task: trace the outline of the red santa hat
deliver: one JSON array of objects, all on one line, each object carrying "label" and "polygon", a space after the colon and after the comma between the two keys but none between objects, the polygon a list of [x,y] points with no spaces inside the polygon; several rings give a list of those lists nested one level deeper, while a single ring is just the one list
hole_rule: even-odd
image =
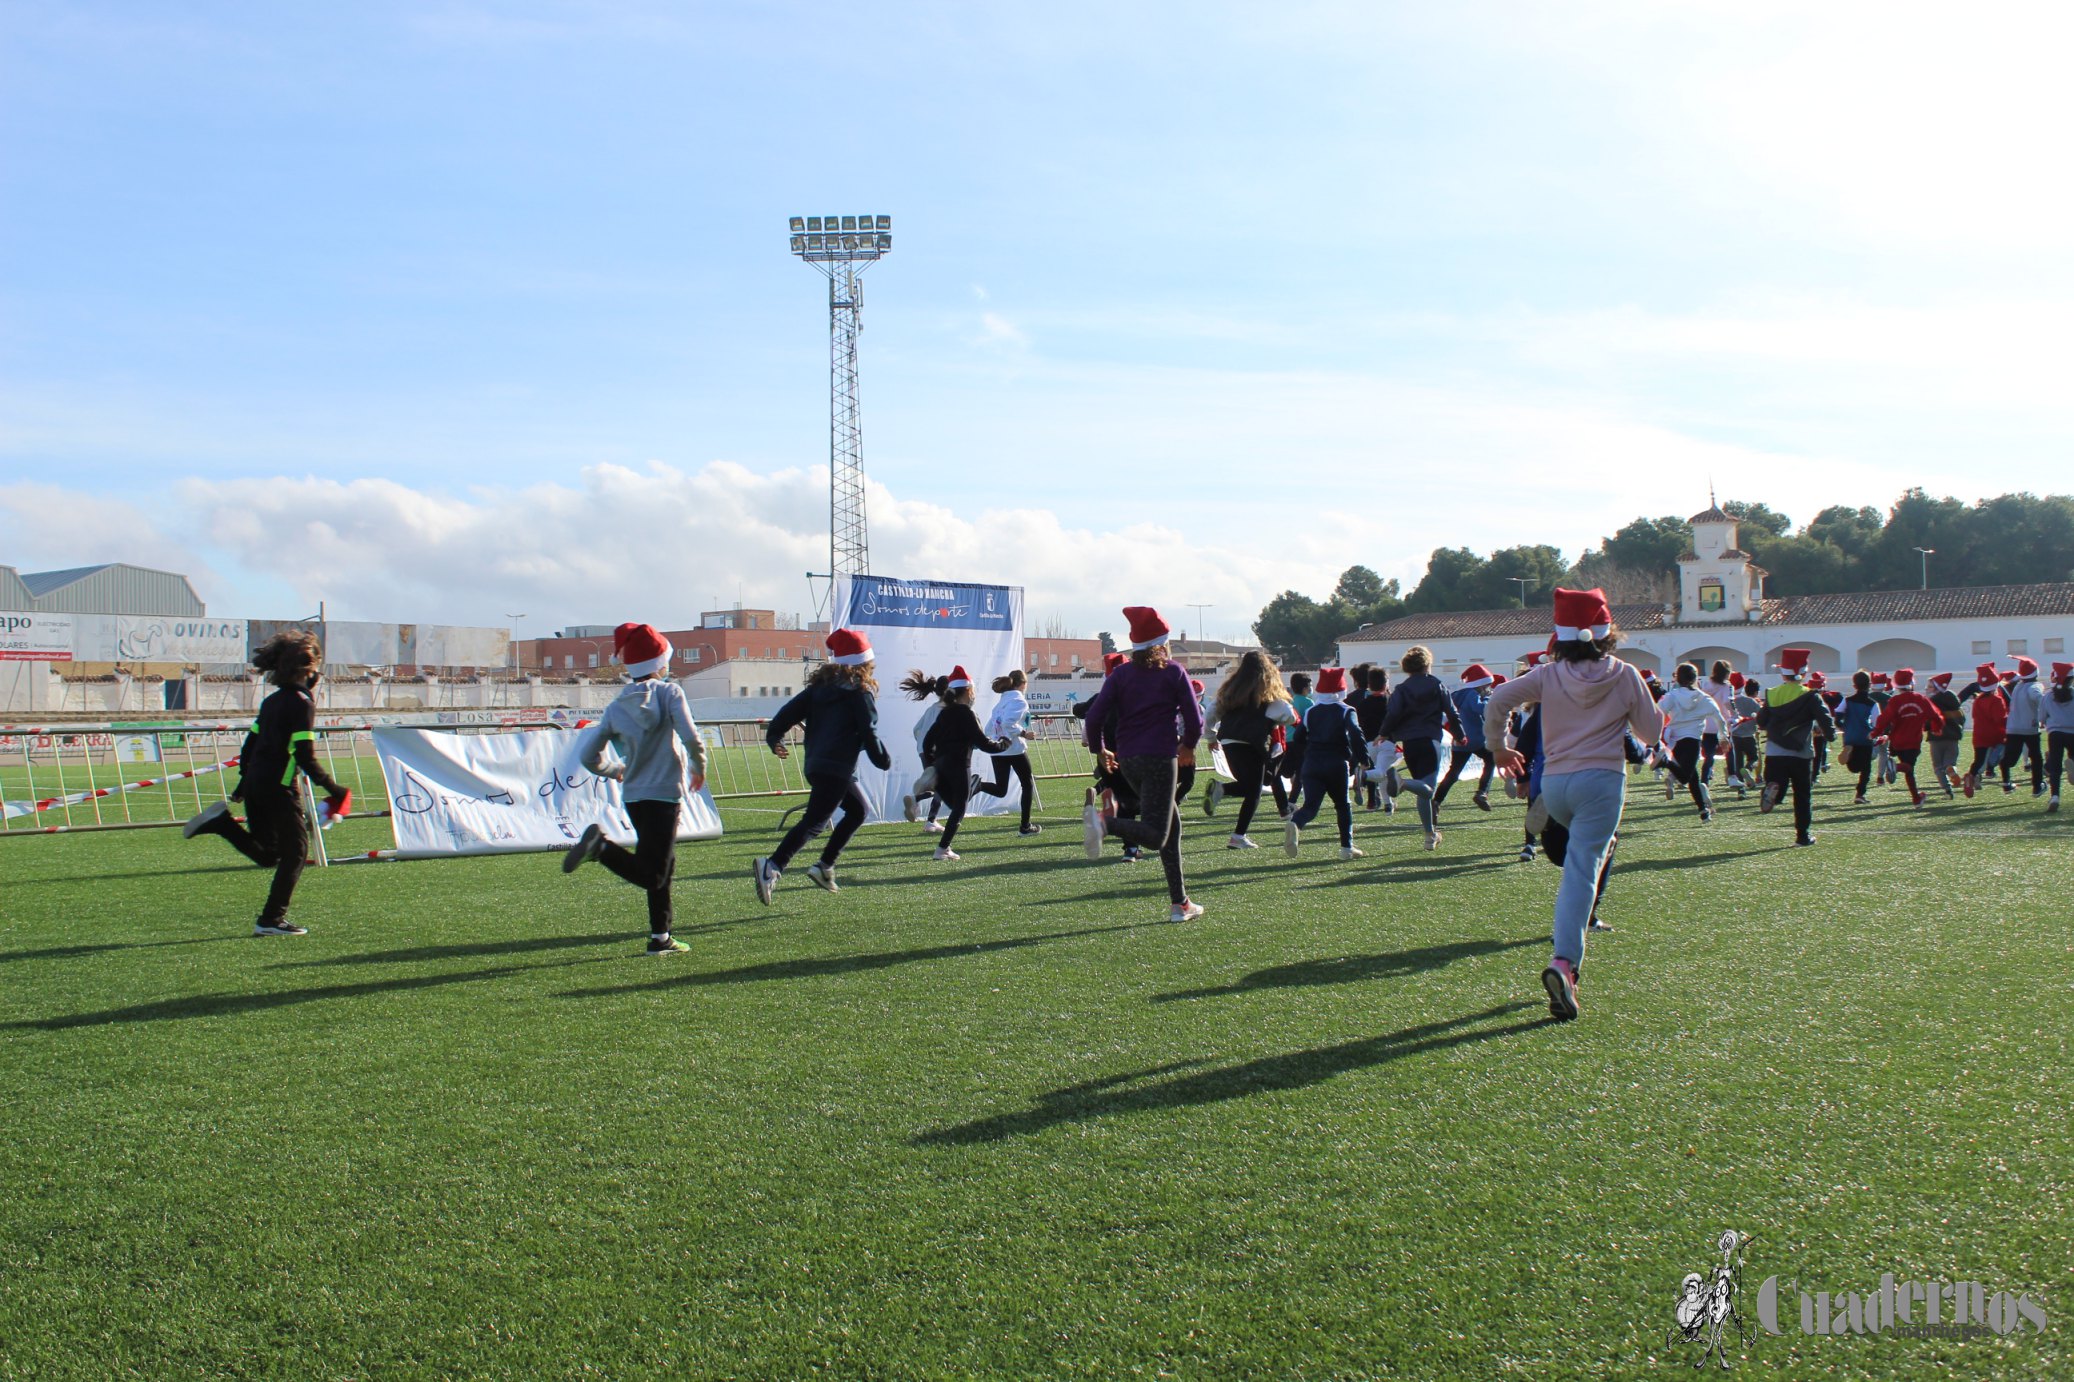
[{"label": "red santa hat", "polygon": [[1146,650],[1167,642],[1171,633],[1171,626],[1152,607],[1125,607],[1122,612],[1129,624],[1132,652]]},{"label": "red santa hat", "polygon": [[1197,679],[1191,678],[1190,683],[1191,688],[1194,693],[1199,696],[1205,691],[1205,685],[1201,680]]},{"label": "red santa hat", "polygon": [[1493,684],[1493,675],[1482,663],[1473,663],[1461,673],[1462,689],[1474,689]]},{"label": "red santa hat", "polygon": [[2065,682],[2074,679],[2074,663],[2062,662],[2053,662],[2051,669],[2051,680],[2055,682]]},{"label": "red santa hat", "polygon": [[1978,664],[1976,671],[1976,679],[1978,684],[1984,687],[1995,685],[2000,679],[2000,674],[1996,666],[1993,662]]},{"label": "red santa hat", "polygon": [[1885,687],[1890,685],[1892,680],[1886,672],[1875,672],[1870,675],[1871,685],[1878,687]]},{"label": "red santa hat", "polygon": [[1493,686],[1501,686],[1507,682],[1509,678],[1501,674],[1494,674],[1492,680]]},{"label": "red santa hat", "polygon": [[1346,677],[1344,668],[1330,666],[1320,668],[1314,687],[1314,694],[1319,697],[1343,694],[1346,688]]},{"label": "red santa hat", "polygon": [[1731,671],[1729,678],[1730,685],[1735,689],[1741,689],[1747,680],[1741,672]]},{"label": "red santa hat", "polygon": [[1947,688],[1954,675],[1950,672],[1941,672],[1932,675],[1928,679],[1929,684],[1941,688]]},{"label": "red santa hat", "polygon": [[1786,677],[1798,679],[1806,673],[1811,656],[1811,650],[1804,648],[1787,647],[1780,650],[1780,661],[1776,666]]},{"label": "red santa hat", "polygon": [[970,676],[962,665],[954,666],[949,676],[947,684],[949,690],[962,689],[971,686]]},{"label": "red santa hat", "polygon": [[1557,587],[1553,594],[1553,618],[1555,637],[1565,641],[1606,638],[1611,633],[1612,617],[1606,596],[1601,588],[1580,591]]},{"label": "red santa hat", "polygon": [[1892,682],[1896,687],[1912,688],[1916,679],[1916,674],[1913,669],[1904,667],[1896,670],[1892,675]]},{"label": "red santa hat", "polygon": [[825,642],[829,651],[831,663],[842,666],[861,666],[873,662],[875,655],[866,637],[855,629],[839,628],[829,634]]},{"label": "red santa hat", "polygon": [[1113,673],[1128,661],[1127,655],[1119,651],[1103,654],[1103,669],[1105,677]]},{"label": "red santa hat", "polygon": [[1826,674],[1818,670],[1807,675],[1806,685],[1811,689],[1820,691],[1827,686]]},{"label": "red santa hat", "polygon": [[630,676],[641,677],[666,669],[672,656],[672,647],[651,625],[629,622],[618,626],[613,633],[614,654],[622,663]]},{"label": "red santa hat", "polygon": [[2036,661],[2026,656],[2017,656],[2016,661],[2016,674],[2018,678],[2028,680],[2036,677],[2038,670],[2038,665]]},{"label": "red santa hat", "polygon": [[1549,655],[1545,650],[1535,650],[1526,653],[1520,661],[1529,669],[1539,665],[1547,659]]}]

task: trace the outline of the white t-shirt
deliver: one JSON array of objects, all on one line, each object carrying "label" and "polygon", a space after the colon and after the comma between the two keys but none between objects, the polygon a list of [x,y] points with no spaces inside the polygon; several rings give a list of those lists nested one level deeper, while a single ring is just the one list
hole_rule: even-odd
[{"label": "white t-shirt", "polygon": [[1672,743],[1699,738],[1706,733],[1719,733],[1720,708],[1709,694],[1696,688],[1673,685],[1658,703],[1659,709],[1669,719],[1664,738]]}]

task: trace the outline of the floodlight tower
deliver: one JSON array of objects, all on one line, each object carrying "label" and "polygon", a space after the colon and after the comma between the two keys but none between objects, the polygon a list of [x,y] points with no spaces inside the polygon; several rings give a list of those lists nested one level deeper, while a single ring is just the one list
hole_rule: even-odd
[{"label": "floodlight tower", "polygon": [[869,565],[859,401],[857,336],[861,328],[861,277],[864,270],[891,251],[890,215],[792,216],[789,218],[790,251],[823,273],[829,283],[831,406],[830,441],[831,487],[831,576],[867,574]]}]

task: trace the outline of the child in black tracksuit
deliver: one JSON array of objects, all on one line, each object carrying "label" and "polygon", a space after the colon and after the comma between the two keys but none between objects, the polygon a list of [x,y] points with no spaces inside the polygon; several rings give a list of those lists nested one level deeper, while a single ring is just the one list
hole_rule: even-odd
[{"label": "child in black tracksuit", "polygon": [[1004,752],[1009,741],[987,737],[972,708],[974,695],[969,676],[962,666],[955,668],[947,680],[941,710],[922,745],[923,766],[936,768],[938,793],[948,810],[943,833],[933,856],[937,861],[955,861],[961,857],[951,848],[966,812],[973,784],[970,761],[976,748],[992,754]]},{"label": "child in black tracksuit", "polygon": [[264,700],[240,751],[240,781],[230,800],[244,802],[248,814],[242,826],[231,814],[228,802],[215,802],[184,824],[183,835],[218,834],[256,864],[275,871],[267,899],[254,925],[253,935],[303,935],[307,929],[289,921],[287,913],[310,846],[309,822],[296,779],[303,774],[325,792],[332,817],[344,817],[350,808],[350,793],[327,772],[314,753],[315,706],[310,693],[321,673],[322,650],[314,634],[298,630],[275,635],[253,656],[253,663],[278,689]]},{"label": "child in black tracksuit", "polygon": [[877,732],[876,681],[870,670],[874,655],[862,633],[839,628],[827,637],[830,659],[813,673],[806,688],[784,705],[766,726],[766,744],[780,759],[791,755],[783,737],[795,727],[804,726],[804,775],[810,791],[801,816],[769,857],[756,860],[752,869],[757,899],[770,906],[776,883],[795,854],[842,812],[819,858],[807,871],[810,880],[828,892],[838,891],[834,871],[839,854],[869,813],[869,804],[855,778],[859,754],[883,771],[891,768],[891,758]]},{"label": "child in black tracksuit", "polygon": [[1302,801],[1285,823],[1285,853],[1296,858],[1300,849],[1301,829],[1318,815],[1327,797],[1334,803],[1343,860],[1363,857],[1352,844],[1352,819],[1349,785],[1352,774],[1369,766],[1368,749],[1355,711],[1340,702],[1346,678],[1340,668],[1321,669],[1314,703],[1290,738],[1289,754],[1301,760]]}]

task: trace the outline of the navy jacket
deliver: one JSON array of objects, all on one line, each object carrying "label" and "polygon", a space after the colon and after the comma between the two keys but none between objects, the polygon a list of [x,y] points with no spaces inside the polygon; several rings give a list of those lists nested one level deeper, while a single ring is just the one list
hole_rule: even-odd
[{"label": "navy jacket", "polygon": [[1370,758],[1355,712],[1341,703],[1314,704],[1290,738],[1289,754],[1300,755],[1303,773],[1345,777],[1349,766],[1366,766]]},{"label": "navy jacket", "polygon": [[873,765],[883,770],[891,767],[891,757],[878,736],[875,698],[863,689],[832,683],[810,685],[786,703],[767,725],[766,742],[775,748],[791,728],[804,724],[805,738],[803,771],[808,775],[854,775],[859,754],[867,756]]}]

